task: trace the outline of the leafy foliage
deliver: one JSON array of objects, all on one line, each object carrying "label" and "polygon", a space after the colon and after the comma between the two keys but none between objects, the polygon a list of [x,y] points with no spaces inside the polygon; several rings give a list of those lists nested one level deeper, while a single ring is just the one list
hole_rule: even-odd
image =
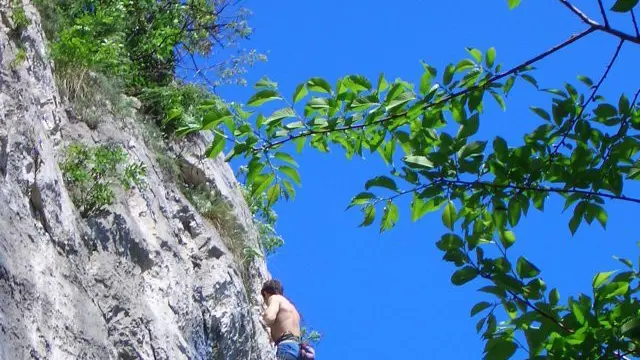
[{"label": "leafy foliage", "polygon": [[253,222],[257,229],[261,244],[265,255],[268,256],[275,254],[278,249],[284,245],[284,240],[277,232],[275,228],[277,220],[277,213],[268,205],[268,201],[264,199],[268,194],[262,194],[262,197],[251,197],[246,188],[242,188],[245,199],[253,216]]},{"label": "leafy foliage", "polygon": [[66,156],[60,167],[64,175],[64,180],[73,202],[79,209],[83,217],[88,217],[97,213],[113,203],[115,199],[114,187],[118,186],[128,190],[138,187],[144,186],[144,177],[146,173],[146,167],[141,163],[128,163],[128,154],[119,146],[112,146],[102,145],[91,147],[81,144],[71,144],[67,150]]},{"label": "leafy foliage", "polygon": [[[299,154],[306,146],[324,153],[337,146],[349,157],[377,154],[391,170],[367,180],[363,191],[352,198],[348,207],[359,207],[363,214],[362,226],[370,226],[378,220],[380,231],[388,231],[401,219],[397,199],[411,195],[411,217],[414,222],[433,212],[439,212],[447,232],[435,244],[443,253],[443,259],[456,267],[450,279],[455,286],[483,282],[479,291],[494,299],[476,304],[471,310],[472,316],[481,316],[476,328],[485,341],[485,359],[509,359],[520,351],[532,359],[612,359],[624,355],[638,355],[640,303],[637,297],[640,275],[629,260],[619,259],[629,270],[618,274],[604,273],[594,276],[592,293],[568,297],[563,303],[558,289],[548,287],[541,277],[542,270],[525,257],[511,258],[509,251],[516,241],[517,227],[533,209],[544,212],[546,200],[553,196],[565,201],[565,210],[573,213],[567,227],[573,235],[583,223],[606,227],[608,216],[605,205],[612,200],[640,203],[640,199],[628,195],[627,184],[640,178],[640,108],[637,102],[640,90],[632,96],[623,94],[609,101],[597,93],[625,43],[640,43],[640,33],[630,34],[610,26],[603,7],[605,26],[592,20],[566,0],[560,1],[589,27],[581,33],[515,67],[504,70],[495,49],[466,48],[468,56],[439,69],[425,63],[419,82],[415,85],[401,79],[389,82],[382,73],[376,80],[355,74],[338,79],[334,84],[317,76],[300,84],[292,94],[283,94],[274,81],[264,77],[255,86],[256,92],[247,102],[248,109],[237,106],[211,111],[204,116],[217,135],[207,154],[213,156],[230,147],[227,159],[246,158],[245,179],[250,195],[268,207],[281,199],[294,199],[296,186],[301,182],[292,148]],[[565,82],[558,88],[541,88],[536,79],[534,63],[598,31],[621,41],[599,81],[580,75],[577,82]],[[549,104],[530,108],[540,122],[537,127],[524,134],[522,143],[508,143],[504,138],[483,139],[477,134],[491,102],[505,110],[508,96],[521,82],[549,95]],[[639,2],[619,0],[612,10],[629,13]],[[510,8],[519,6],[521,1],[507,1]]]},{"label": "leafy foliage", "polygon": [[[252,31],[247,22],[248,10],[235,6],[236,2],[225,0],[190,0],[185,2],[145,0],[141,1],[121,0],[37,0],[36,4],[43,15],[47,36],[52,42],[52,54],[58,66],[64,68],[80,66],[110,75],[118,75],[128,80],[127,87],[138,89],[155,85],[166,85],[173,81],[176,64],[185,57],[200,56],[209,57],[217,44],[230,48],[237,47],[240,40],[248,38]],[[263,55],[253,52],[231,56],[227,59],[218,59],[218,65],[207,72],[213,71],[219,82],[233,82],[245,70],[242,64],[249,65],[258,59],[263,59]]]}]

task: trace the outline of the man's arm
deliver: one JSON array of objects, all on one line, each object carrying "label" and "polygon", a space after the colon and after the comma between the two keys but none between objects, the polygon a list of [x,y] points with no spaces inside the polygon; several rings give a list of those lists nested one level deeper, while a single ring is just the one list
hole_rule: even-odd
[{"label": "man's arm", "polygon": [[280,300],[275,296],[270,296],[268,300],[267,309],[263,312],[262,317],[265,323],[270,328],[276,320],[280,305]]}]

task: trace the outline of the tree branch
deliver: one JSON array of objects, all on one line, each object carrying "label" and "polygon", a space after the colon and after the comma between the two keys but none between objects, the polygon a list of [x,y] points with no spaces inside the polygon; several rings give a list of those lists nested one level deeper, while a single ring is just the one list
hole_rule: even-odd
[{"label": "tree branch", "polygon": [[561,146],[564,145],[567,137],[573,128],[576,122],[581,118],[589,104],[593,101],[600,87],[606,78],[616,60],[625,41],[624,39],[621,39],[610,61],[607,66],[605,71],[598,82],[594,87],[589,97],[581,107],[580,111],[576,116],[571,122],[571,126],[568,129],[563,135],[560,141],[556,144],[552,153],[550,154],[549,163],[553,162],[553,159],[558,152]]},{"label": "tree branch", "polygon": [[637,37],[640,37],[640,30],[637,23],[634,11],[633,12],[633,9],[630,11],[632,20],[636,34]]},{"label": "tree branch", "polygon": [[[568,46],[580,39],[597,30],[594,28],[590,28],[582,32],[573,35],[568,39],[561,43],[509,70],[495,75],[483,83],[451,94],[435,102],[424,105],[423,110],[435,107],[443,104],[449,101],[469,93],[479,88],[484,87],[490,84],[515,73],[522,69],[527,67]],[[295,135],[292,135],[287,138],[262,147],[253,149],[254,153],[270,149],[291,141],[295,139],[312,135],[358,129],[386,122],[407,115],[407,111],[394,114],[375,121],[374,122],[323,130],[314,130],[304,131]]]},{"label": "tree branch", "polygon": [[587,196],[596,196],[614,200],[618,200],[636,203],[640,203],[640,199],[599,192],[597,191],[592,191],[576,189],[569,189],[553,187],[542,187],[527,185],[507,184],[505,185],[480,181],[473,181],[453,180],[441,179],[439,182],[451,185],[473,187],[485,187],[501,189],[508,189],[524,191],[544,192],[548,192],[564,194],[579,194]]},{"label": "tree branch", "polygon": [[[513,297],[527,305],[530,308],[543,317],[549,320],[568,333],[571,334],[575,333],[575,331],[567,327],[560,321],[551,315],[546,313],[536,306],[529,301],[528,299],[520,297],[520,296],[511,290],[507,289],[506,291]],[[483,273],[478,267],[478,266],[472,263],[472,265],[481,277],[491,281],[495,283],[495,281],[491,275]]]},{"label": "tree branch", "polygon": [[598,0],[599,7],[602,15],[605,26],[606,27],[608,28],[609,26],[608,18],[607,18],[605,10],[603,4],[602,0]]},{"label": "tree branch", "polygon": [[575,14],[585,23],[591,28],[603,32],[608,33],[619,38],[619,39],[629,41],[640,45],[640,35],[635,36],[616,29],[614,29],[607,25],[602,25],[598,23],[590,18],[583,12],[579,9],[573,5],[567,0],[558,0]]}]

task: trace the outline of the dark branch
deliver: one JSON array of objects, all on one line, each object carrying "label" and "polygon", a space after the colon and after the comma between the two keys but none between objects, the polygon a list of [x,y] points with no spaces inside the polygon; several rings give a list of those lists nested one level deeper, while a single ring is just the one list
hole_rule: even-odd
[{"label": "dark branch", "polygon": [[[564,48],[595,31],[595,28],[590,28],[580,33],[573,35],[568,39],[533,58],[507,71],[495,75],[483,83],[451,94],[435,102],[424,105],[423,110],[435,107],[471,92],[479,88],[488,86],[490,84],[515,73],[535,63]],[[358,129],[386,122],[407,115],[407,111],[391,115],[370,123],[341,127],[333,129],[304,131],[297,134],[263,147],[254,149],[254,152],[261,152],[291,141],[295,139],[312,135]]]},{"label": "dark branch", "polygon": [[576,116],[571,122],[571,126],[569,126],[567,131],[563,135],[560,141],[555,146],[553,151],[550,155],[549,162],[551,163],[553,159],[558,152],[561,146],[564,145],[567,137],[573,128],[576,122],[581,118],[589,104],[593,101],[600,87],[606,78],[616,60],[625,41],[626,40],[621,39],[610,61],[607,66],[605,71],[598,82],[594,87],[589,97],[581,107],[580,111]]},{"label": "dark branch", "polygon": [[598,0],[599,7],[602,15],[605,26],[606,27],[608,28],[609,26],[608,18],[607,18],[605,10],[603,4],[602,0]]},{"label": "dark branch", "polygon": [[475,188],[479,187],[484,188],[509,189],[523,191],[546,192],[565,194],[580,194],[586,196],[596,196],[614,200],[618,200],[636,203],[640,203],[640,198],[633,198],[594,191],[567,188],[534,186],[528,185],[507,184],[505,185],[479,181],[473,181],[451,180],[441,179],[439,182],[456,186],[463,186]]},{"label": "dark branch", "polygon": [[619,39],[629,41],[640,45],[640,35],[635,36],[616,29],[614,29],[607,25],[602,25],[590,18],[583,12],[579,9],[573,5],[567,0],[558,0],[581,19],[581,20],[592,28],[596,30],[608,33],[619,38]]},{"label": "dark branch", "polygon": [[633,12],[633,8],[631,11],[631,16],[634,27],[636,34],[637,37],[640,37],[640,30],[637,23],[634,11]]}]

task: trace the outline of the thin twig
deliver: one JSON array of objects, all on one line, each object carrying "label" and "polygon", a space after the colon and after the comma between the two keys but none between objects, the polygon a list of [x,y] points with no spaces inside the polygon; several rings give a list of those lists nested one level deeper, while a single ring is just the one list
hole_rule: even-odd
[{"label": "thin twig", "polygon": [[603,20],[605,25],[605,27],[609,27],[609,24],[603,4],[602,0],[598,0],[599,7],[602,15],[603,16]]},{"label": "thin twig", "polygon": [[640,45],[640,35],[635,36],[616,29],[614,29],[606,25],[602,25],[590,18],[583,12],[579,9],[573,5],[567,0],[558,0],[581,19],[581,20],[592,28],[596,30],[608,33],[617,37],[623,40],[629,41]]},{"label": "thin twig", "polygon": [[632,20],[636,34],[636,36],[640,37],[640,30],[637,23],[634,11],[633,9],[630,11]]},{"label": "thin twig", "polygon": [[[515,73],[522,69],[527,67],[566,47],[571,44],[595,31],[595,28],[590,28],[580,33],[573,35],[568,39],[533,58],[509,70],[496,75],[481,84],[453,93],[435,102],[424,105],[423,110],[435,107],[473,91],[481,87],[485,87],[492,83]],[[382,123],[405,116],[409,112],[405,111],[400,113],[394,114],[372,122],[332,129],[308,131],[304,131],[295,135],[292,135],[285,139],[275,142],[268,146],[264,146],[260,148],[255,148],[253,152],[260,152],[264,150],[268,150],[272,148],[302,137],[306,137],[311,135],[320,134],[357,129]]]},{"label": "thin twig", "polygon": [[607,66],[605,71],[598,82],[594,87],[589,97],[581,107],[580,111],[576,116],[571,122],[571,126],[569,126],[567,130],[563,135],[560,141],[555,146],[553,151],[550,155],[549,162],[550,164],[552,162],[554,157],[558,152],[561,146],[565,144],[566,139],[574,125],[581,118],[589,104],[593,101],[600,87],[606,78],[616,60],[625,41],[624,39],[621,39],[610,61]]}]

